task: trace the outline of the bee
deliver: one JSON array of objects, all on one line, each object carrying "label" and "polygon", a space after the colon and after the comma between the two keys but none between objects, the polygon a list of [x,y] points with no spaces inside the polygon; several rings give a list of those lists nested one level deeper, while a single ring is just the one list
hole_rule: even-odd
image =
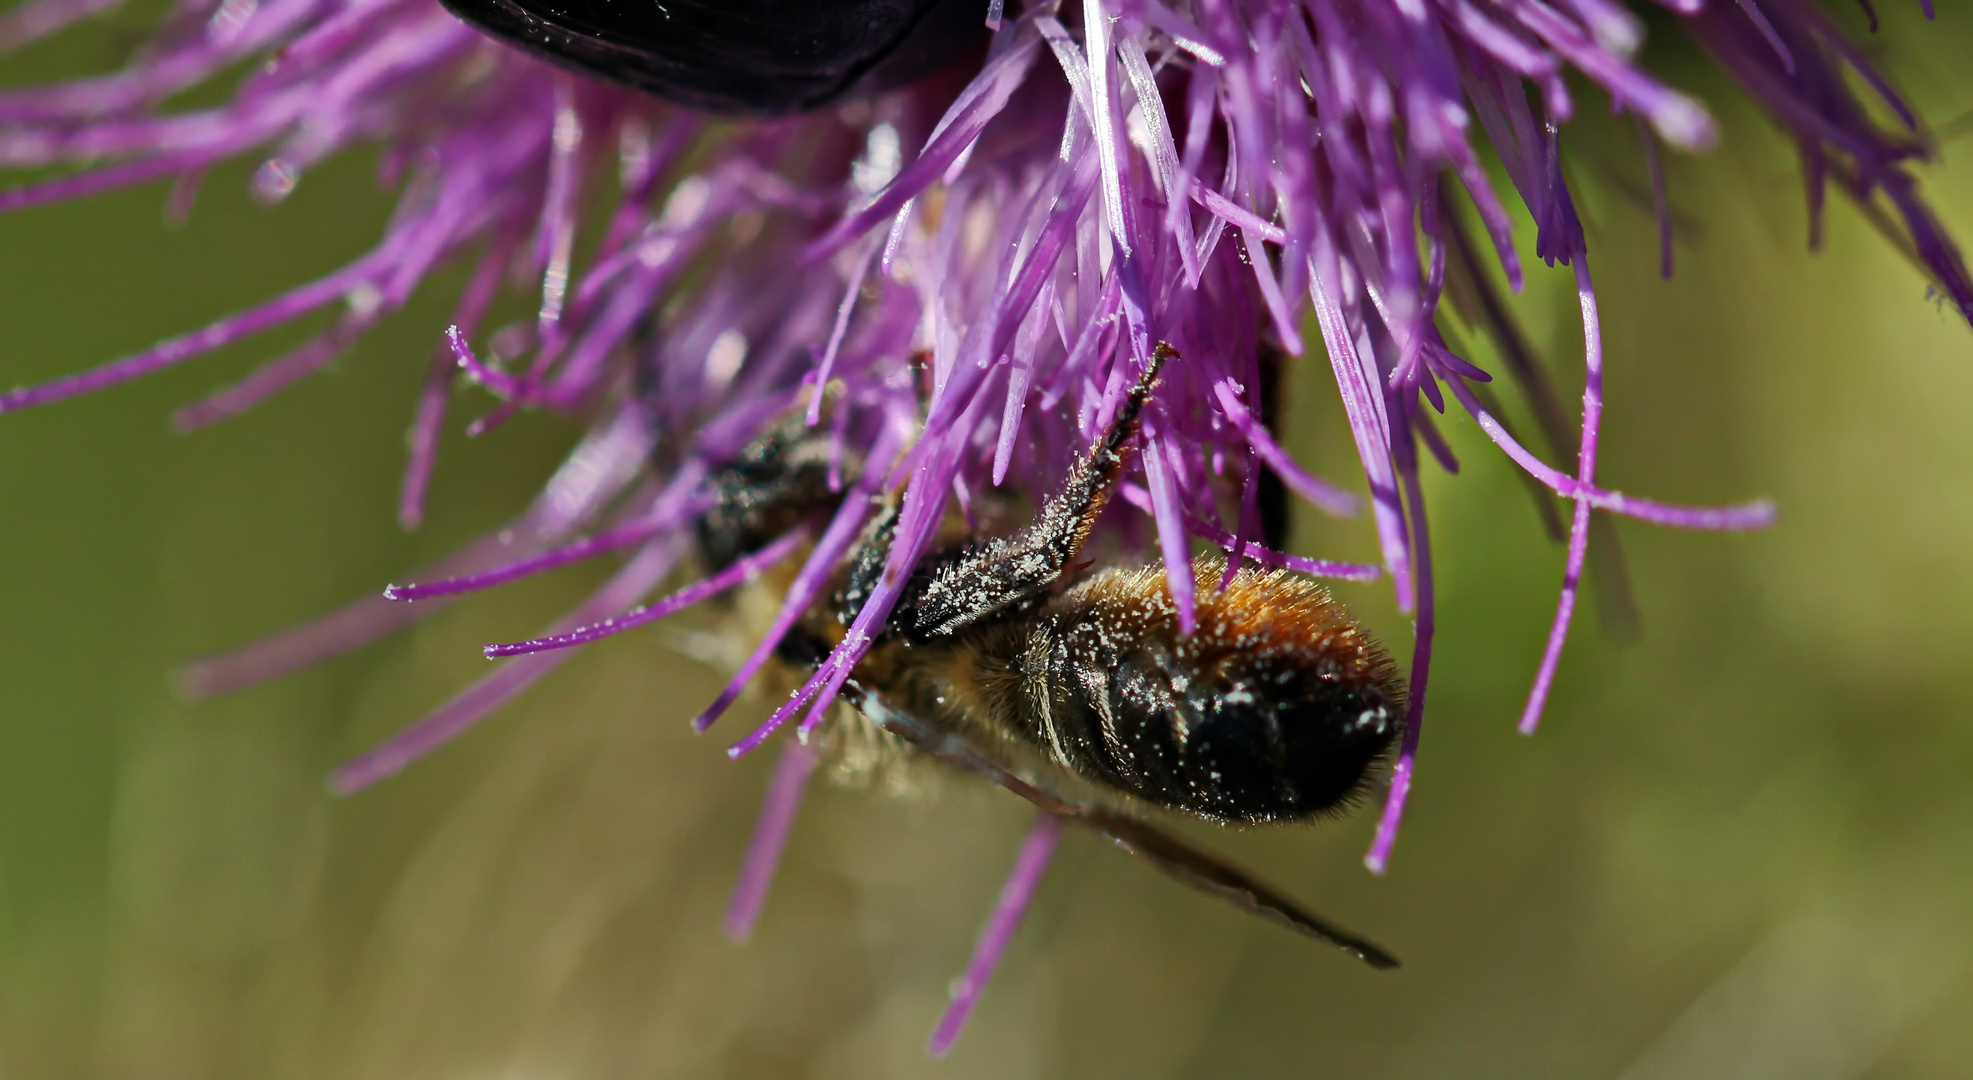
[{"label": "bee", "polygon": [[661,3],[600,0],[442,0],[454,15],[498,40],[568,68],[706,112],[777,114],[809,110],[849,94],[895,87],[930,73],[975,46],[985,31],[979,0],[665,0]]},{"label": "bee", "polygon": [[[1123,474],[1137,424],[1163,364],[1177,353],[1162,342],[1112,420],[1028,526],[1005,537],[969,540],[921,558],[869,650],[844,685],[847,701],[878,736],[1005,787],[1048,813],[1099,832],[1164,873],[1384,968],[1397,963],[1385,950],[1324,920],[1250,874],[1177,838],[1153,822],[1162,812],[1220,824],[1306,822],[1352,804],[1401,731],[1406,689],[1390,658],[1317,583],[1283,572],[1241,569],[1222,590],[1225,566],[1217,557],[1195,559],[1196,628],[1184,635],[1162,565],[1096,569],[1080,558],[1091,530]],[[827,461],[792,418],[764,435],[712,481],[717,502],[698,527],[701,550],[714,564],[758,548],[815,508],[827,486]],[[778,646],[782,661],[812,670],[830,655],[869,598],[887,564],[899,503],[886,501],[846,561],[833,599],[811,611]]]}]

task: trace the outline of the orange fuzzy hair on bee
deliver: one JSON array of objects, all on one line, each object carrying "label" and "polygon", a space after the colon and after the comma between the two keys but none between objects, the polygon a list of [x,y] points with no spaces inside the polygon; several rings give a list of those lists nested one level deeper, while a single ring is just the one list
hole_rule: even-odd
[{"label": "orange fuzzy hair on bee", "polygon": [[[1402,706],[1405,692],[1402,676],[1382,647],[1358,626],[1349,613],[1320,583],[1284,570],[1243,568],[1222,591],[1219,587],[1224,578],[1224,564],[1216,557],[1194,561],[1198,624],[1195,633],[1181,642],[1181,650],[1221,664],[1279,656],[1332,673],[1338,681],[1377,691],[1383,698]],[[1141,587],[1168,594],[1162,565],[1135,572]]]}]

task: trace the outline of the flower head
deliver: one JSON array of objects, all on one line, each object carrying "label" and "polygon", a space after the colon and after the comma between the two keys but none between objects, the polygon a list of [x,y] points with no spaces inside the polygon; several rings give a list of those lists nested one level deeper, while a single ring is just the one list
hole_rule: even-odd
[{"label": "flower head", "polygon": [[[779,542],[667,601],[625,615],[678,565],[709,474],[790,408],[826,430],[837,459],[867,462],[856,489],[904,491],[890,569],[834,656],[736,752],[758,745],[790,719],[819,724],[949,511],[1000,485],[1044,496],[1120,401],[1157,341],[1178,350],[1143,426],[1141,469],[1122,491],[1137,512],[1111,521],[1119,542],[1184,566],[1198,540],[1264,563],[1343,577],[1386,576],[1416,623],[1406,733],[1369,863],[1381,871],[1395,838],[1422,730],[1434,627],[1431,550],[1419,475],[1424,456],[1455,465],[1433,416],[1463,409],[1529,476],[1574,505],[1561,600],[1522,723],[1532,731],[1560,659],[1597,510],[1688,529],[1750,529],[1772,520],[1768,505],[1690,509],[1622,495],[1596,480],[1603,360],[1587,241],[1561,167],[1561,134],[1585,89],[1637,118],[1645,148],[1705,149],[1717,135],[1705,109],[1634,64],[1643,23],[1616,0],[1032,0],[1017,11],[981,4],[991,37],[965,69],[784,117],[714,118],[546,63],[479,34],[429,0],[192,0],[179,6],[125,70],[99,78],[0,93],[0,162],[87,168],[0,193],[9,208],[168,177],[181,206],[213,163],[257,155],[253,194],[278,202],[325,156],[377,143],[400,202],[376,247],[340,270],[196,332],[90,372],[0,396],[0,412],[48,402],[144,375],[320,309],[341,309],[321,335],[177,417],[189,429],[230,416],[323,366],[408,298],[434,267],[463,259],[475,266],[417,403],[399,517],[417,525],[445,417],[462,373],[489,405],[476,434],[527,408],[582,417],[590,430],[538,499],[513,525],[376,599],[190,669],[193,690],[213,694],[284,673],[409,623],[440,599],[615,550],[631,553],[614,577],[543,640],[489,651],[515,657],[437,712],[337,773],[344,791],[378,780],[446,741],[553,667],[570,646],[665,615],[795,550]],[[1815,214],[1830,182],[1866,205],[1961,309],[1973,316],[1973,288],[1957,250],[1918,196],[1910,165],[1929,149],[1915,117],[1860,51],[1808,0],[1668,0],[1676,19],[1799,145]],[[1572,268],[1581,304],[1587,393],[1563,469],[1542,462],[1498,418],[1486,373],[1448,344],[1437,319],[1446,293],[1497,303],[1469,215],[1510,288],[1521,285],[1509,198],[1536,222],[1535,257]],[[1324,512],[1354,513],[1358,499],[1289,458],[1266,423],[1264,351],[1303,352],[1301,325],[1312,314],[1354,437],[1382,567],[1300,559],[1262,545],[1255,495],[1269,473]],[[816,600],[859,533],[871,501],[846,498],[794,579],[777,633]],[[102,0],[37,0],[0,21],[0,45],[16,46],[103,7]],[[483,323],[500,286],[518,270],[539,286],[535,317],[488,333]],[[798,749],[780,771],[759,851],[775,851],[810,762]],[[226,105],[173,111],[165,101],[254,60]],[[1016,914],[1054,840],[1050,824],[1031,841],[1006,900]],[[770,633],[701,720],[709,725],[773,653]],[[1012,924],[998,915],[966,984],[975,993]],[[734,929],[750,920],[772,858],[748,871]],[[1192,576],[1169,576],[1182,625],[1193,617]],[[586,229],[595,254],[574,257]]]}]

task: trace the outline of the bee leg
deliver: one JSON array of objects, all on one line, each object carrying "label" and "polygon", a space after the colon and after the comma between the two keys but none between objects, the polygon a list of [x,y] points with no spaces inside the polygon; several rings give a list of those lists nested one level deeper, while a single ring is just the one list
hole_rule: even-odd
[{"label": "bee leg", "polygon": [[1032,547],[1048,551],[1055,569],[1048,582],[1059,576],[1080,549],[1122,475],[1129,440],[1136,434],[1141,414],[1164,363],[1178,355],[1169,344],[1159,342],[1138,381],[1120,405],[1108,428],[1071,472],[1063,490],[1045,505],[1037,521],[1019,538]]},{"label": "bee leg", "polygon": [[1289,896],[1217,856],[1191,846],[1154,825],[1076,801],[1030,783],[991,758],[963,736],[933,726],[891,707],[853,680],[845,686],[845,696],[876,725],[932,756],[1003,787],[1057,818],[1090,829],[1179,882],[1297,932],[1336,947],[1381,970],[1400,966],[1396,958],[1380,947],[1308,910]]},{"label": "bee leg", "polygon": [[900,605],[899,623],[908,637],[941,637],[987,619],[1032,605],[1067,572],[1122,475],[1127,449],[1163,364],[1178,354],[1169,344],[1159,342],[1138,381],[1120,405],[1110,425],[1071,472],[1063,491],[1048,501],[1033,524],[1012,538],[990,542],[930,572],[922,588]]}]

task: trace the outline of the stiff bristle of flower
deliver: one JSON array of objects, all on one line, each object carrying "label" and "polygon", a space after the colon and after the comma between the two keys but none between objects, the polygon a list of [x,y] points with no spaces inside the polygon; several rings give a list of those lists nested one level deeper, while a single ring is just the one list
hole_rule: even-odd
[{"label": "stiff bristle of flower", "polygon": [[432,600],[500,586],[540,573],[645,542],[662,533],[669,532],[705,508],[708,500],[698,489],[703,470],[685,470],[674,476],[646,512],[580,540],[484,570],[423,583],[391,584],[382,591],[384,599],[405,603]]},{"label": "stiff bristle of flower", "polygon": [[492,659],[579,646],[661,620],[756,578],[763,570],[787,557],[806,537],[799,531],[786,534],[755,552],[741,558],[725,569],[652,604],[639,606],[623,615],[602,620],[567,632],[519,642],[490,644],[483,647],[483,654]]},{"label": "stiff bristle of flower", "polygon": [[927,1052],[937,1059],[945,1056],[959,1037],[1021,921],[1053,857],[1061,831],[1060,819],[1045,813],[1038,816],[1022,846],[964,972],[953,988],[950,1002],[927,1042]]},{"label": "stiff bristle of flower", "polygon": [[816,753],[798,741],[786,742],[766,789],[763,805],[725,916],[724,927],[729,938],[738,944],[748,939],[764,905],[785,844],[798,815],[800,803],[819,759]]},{"label": "stiff bristle of flower", "polygon": [[[1217,545],[1229,555],[1229,565],[1236,570],[1243,559],[1266,566],[1290,569],[1316,577],[1359,582],[1376,580],[1383,576],[1383,569],[1376,565],[1301,557],[1270,549],[1252,540],[1241,538],[1188,512],[1185,519],[1188,529],[1205,541]],[[1150,494],[1143,486],[1127,482],[1119,486],[1118,494],[1121,499],[1147,513],[1151,512],[1153,506]]]}]

